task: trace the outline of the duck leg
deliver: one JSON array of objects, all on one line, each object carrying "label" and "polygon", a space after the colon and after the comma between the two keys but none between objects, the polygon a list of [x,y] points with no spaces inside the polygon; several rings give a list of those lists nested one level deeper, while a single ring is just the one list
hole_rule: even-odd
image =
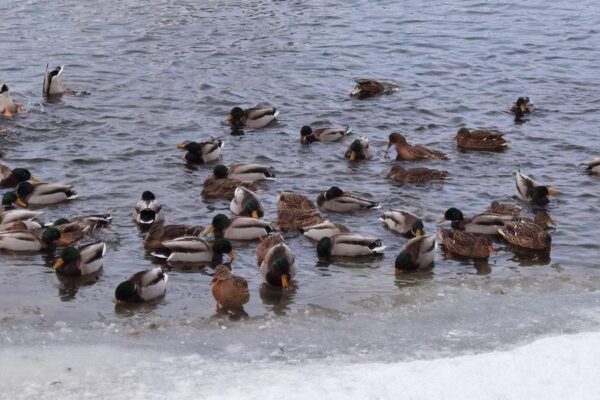
[{"label": "duck leg", "polygon": [[13,113],[10,112],[8,108],[8,107],[5,106],[2,113],[3,116],[9,118],[13,116]]}]

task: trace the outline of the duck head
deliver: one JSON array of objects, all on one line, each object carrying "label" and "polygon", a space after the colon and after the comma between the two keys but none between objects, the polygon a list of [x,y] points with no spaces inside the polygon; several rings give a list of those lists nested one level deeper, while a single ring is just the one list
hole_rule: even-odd
[{"label": "duck head", "polygon": [[303,144],[309,144],[313,142],[315,140],[309,135],[312,135],[313,131],[311,127],[307,125],[302,127],[300,132],[301,136],[300,141]]},{"label": "duck head", "polygon": [[291,278],[289,261],[284,257],[277,257],[274,261],[271,269],[267,272],[266,276],[266,280],[271,286],[280,287],[284,289],[288,289],[290,285]]},{"label": "duck head", "polygon": [[224,165],[218,165],[214,167],[213,171],[213,175],[218,179],[224,179],[228,177],[229,173],[229,168]]},{"label": "duck head", "polygon": [[408,251],[404,250],[396,257],[395,264],[395,270],[396,274],[400,274],[403,272],[412,272],[418,270],[418,265],[414,263],[412,257]]}]

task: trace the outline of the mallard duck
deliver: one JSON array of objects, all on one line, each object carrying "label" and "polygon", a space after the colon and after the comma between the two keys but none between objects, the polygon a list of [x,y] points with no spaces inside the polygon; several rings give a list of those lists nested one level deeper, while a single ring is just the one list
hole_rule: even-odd
[{"label": "mallard duck", "polygon": [[51,222],[45,224],[45,226],[58,226],[70,223],[78,223],[83,226],[87,227],[91,230],[99,229],[108,227],[112,221],[112,216],[109,214],[91,214],[89,215],[77,216],[70,219],[64,218],[59,218]]},{"label": "mallard duck", "polygon": [[541,210],[535,213],[533,219],[520,217],[517,221],[522,222],[526,222],[533,223],[539,226],[545,230],[552,228],[556,228],[556,224],[547,211]]},{"label": "mallard duck", "polygon": [[491,241],[488,237],[454,229],[440,229],[438,232],[443,246],[446,250],[457,255],[474,259],[487,259],[490,253],[495,253]]},{"label": "mallard duck", "polygon": [[339,140],[350,133],[351,133],[351,129],[348,127],[341,127],[337,128],[333,127],[320,128],[313,130],[309,125],[301,127],[300,135],[301,133],[300,142],[303,144],[308,144],[319,141],[324,142],[333,142]]},{"label": "mallard duck", "polygon": [[259,267],[264,260],[267,253],[270,248],[276,245],[284,242],[284,238],[279,234],[271,234],[260,240],[256,250],[256,256]]},{"label": "mallard duck", "polygon": [[430,150],[423,146],[419,145],[409,145],[404,136],[397,132],[394,132],[389,135],[388,147],[385,154],[387,154],[390,148],[394,145],[397,153],[396,160],[402,161],[418,161],[425,160],[446,159],[448,158],[447,154],[438,151]]},{"label": "mallard duck", "polygon": [[17,194],[13,191],[8,191],[10,192],[5,192],[2,196],[2,208],[1,206],[2,211],[9,211],[17,209],[15,204],[18,199]]},{"label": "mallard duck", "polygon": [[264,217],[264,210],[261,201],[256,193],[240,186],[235,189],[234,196],[230,204],[230,210],[234,215],[250,217],[257,219]]},{"label": "mallard duck", "polygon": [[177,145],[177,148],[187,152],[185,155],[185,159],[188,163],[195,164],[203,164],[218,160],[221,155],[221,151],[224,145],[222,141],[218,139],[211,139],[205,142],[185,142]]},{"label": "mallard duck", "polygon": [[511,108],[511,112],[513,112],[518,117],[523,115],[527,113],[530,113],[534,111],[534,104],[530,101],[529,97],[519,97],[516,102],[512,104]]},{"label": "mallard duck", "polygon": [[223,263],[223,255],[227,254],[231,261],[235,260],[236,256],[232,249],[231,243],[225,239],[216,239],[210,242],[196,236],[184,236],[169,240],[163,241],[160,246],[167,249],[169,253],[168,255],[160,253],[153,253],[154,256],[161,258],[166,258],[167,262],[172,263],[184,263],[207,264],[215,266]]},{"label": "mallard duck", "polygon": [[54,248],[61,235],[57,229],[53,228],[46,228],[40,232],[28,231],[17,231],[0,233],[0,249],[18,252],[29,252],[42,251]]},{"label": "mallard duck", "polygon": [[423,183],[431,181],[441,181],[449,179],[449,174],[447,171],[443,171],[426,168],[412,168],[406,169],[399,165],[393,165],[390,170],[385,176],[387,179],[391,179],[395,182],[401,184]]},{"label": "mallard duck", "polygon": [[356,81],[356,85],[352,91],[350,92],[350,96],[359,99],[364,99],[374,97],[385,93],[390,90],[382,83],[378,81],[371,79],[360,79]]},{"label": "mallard duck", "polygon": [[217,214],[213,219],[211,225],[204,230],[203,234],[206,235],[214,232],[215,238],[223,238],[231,240],[256,240],[269,234],[273,229],[269,222],[263,220],[245,217],[236,217],[230,220],[225,214]]},{"label": "mallard duck", "polygon": [[495,214],[499,215],[517,217],[520,213],[523,208],[515,204],[503,203],[496,201],[492,201],[490,205],[483,213],[486,214]]},{"label": "mallard duck", "polygon": [[231,126],[236,129],[246,128],[257,129],[262,128],[266,126],[277,117],[279,113],[275,107],[251,108],[244,110],[239,107],[234,107],[226,117],[225,120],[230,123]]},{"label": "mallard duck", "polygon": [[221,309],[232,310],[238,310],[242,308],[244,304],[248,303],[249,297],[248,283],[245,279],[232,273],[227,265],[220,265],[216,267],[211,284],[211,291],[217,303],[216,309],[218,313]]},{"label": "mallard duck", "polygon": [[18,209],[20,210],[9,210],[0,212],[0,227],[2,226],[9,225],[16,222],[31,221],[41,216],[43,212],[24,210]]},{"label": "mallard duck", "polygon": [[277,200],[277,204],[278,210],[290,209],[316,210],[316,206],[310,199],[305,196],[291,192],[283,192],[278,195]]},{"label": "mallard duck", "polygon": [[339,234],[346,233],[351,233],[351,230],[342,224],[326,221],[318,224],[313,225],[298,229],[303,235],[316,242],[320,241],[324,237],[332,237]]},{"label": "mallard duck", "polygon": [[15,204],[21,207],[50,205],[75,199],[78,197],[77,193],[72,190],[72,186],[68,185],[42,183],[32,184],[28,182],[21,182],[17,187],[16,192],[18,199]]},{"label": "mallard duck", "polygon": [[551,235],[544,229],[535,223],[529,222],[507,222],[504,227],[500,228],[498,231],[501,236],[508,242],[516,246],[532,250],[549,251],[551,246]]},{"label": "mallard duck", "polygon": [[253,191],[257,190],[256,186],[249,182],[244,182],[238,179],[228,177],[229,172],[228,168],[223,165],[219,165],[215,167],[212,175],[208,176],[203,185],[202,196],[207,199],[223,199],[231,201],[234,198],[236,187],[243,187]]},{"label": "mallard duck", "polygon": [[29,170],[22,168],[16,168],[12,169],[6,166],[7,165],[0,164],[0,186],[5,188],[10,187],[16,187],[19,183],[24,182],[30,180],[37,183],[40,181],[37,178],[33,177],[29,171]]},{"label": "mallard duck", "polygon": [[78,276],[91,274],[101,270],[103,263],[103,257],[106,251],[106,245],[101,241],[74,248],[76,247],[68,247],[62,250],[60,257],[54,262],[54,269],[58,274],[70,276]]},{"label": "mallard duck", "polygon": [[301,228],[318,224],[324,221],[324,219],[320,212],[316,210],[298,209],[279,209],[276,224],[277,228],[283,231],[287,231]]},{"label": "mallard duck", "polygon": [[435,235],[428,235],[416,237],[408,241],[403,247],[400,253],[396,258],[395,263],[395,270],[396,274],[411,272],[430,272],[434,267],[436,243]]},{"label": "mallard duck", "polygon": [[197,237],[201,235],[204,229],[204,227],[184,224],[170,225],[166,225],[162,222],[156,222],[151,226],[146,235],[144,242],[144,247],[147,249],[160,249],[164,248],[163,243],[167,241],[186,236],[193,236]]},{"label": "mallard duck", "polygon": [[357,234],[340,234],[330,237],[322,237],[317,244],[317,253],[320,258],[333,257],[351,257],[373,255],[378,254],[382,254],[386,247],[382,243],[380,239],[362,236]]},{"label": "mallard duck", "polygon": [[286,289],[290,287],[290,282],[296,274],[295,258],[290,248],[285,243],[280,243],[271,247],[267,252],[264,259],[260,265],[260,272],[265,282],[274,287],[279,287]]},{"label": "mallard duck", "polygon": [[162,211],[162,205],[156,199],[156,197],[152,191],[144,191],[141,196],[141,200],[137,202],[133,214],[133,219],[136,224],[145,227],[149,226],[156,222],[160,222],[164,221],[164,214]]},{"label": "mallard duck", "polygon": [[559,194],[560,192],[552,188],[541,185],[528,176],[522,174],[519,170],[516,174],[517,197],[522,200],[526,201],[530,201],[535,204],[544,205],[549,202],[548,196],[554,196]]},{"label": "mallard duck", "polygon": [[166,286],[168,279],[168,275],[162,271],[161,267],[154,267],[156,268],[138,272],[132,275],[128,280],[121,283],[116,288],[115,293],[116,303],[135,302],[149,301],[155,299],[164,295],[166,291]]},{"label": "mallard duck", "polygon": [[369,145],[367,137],[363,136],[353,141],[345,153],[345,157],[351,161],[362,160],[366,160],[372,158],[373,154]]},{"label": "mallard duck", "polygon": [[9,92],[9,87],[5,84],[0,85],[0,110],[3,116],[9,118],[13,116],[13,114],[22,110],[23,106],[14,102]]},{"label": "mallard duck", "polygon": [[214,177],[217,179],[233,178],[245,182],[249,182],[251,183],[262,180],[272,180],[276,178],[270,167],[258,164],[236,164],[228,167],[222,165],[218,165],[214,168],[213,173]]},{"label": "mallard duck", "polygon": [[596,158],[592,160],[585,163],[588,167],[586,169],[588,173],[599,174],[600,174],[600,158]]},{"label": "mallard duck", "polygon": [[80,240],[90,231],[90,227],[78,221],[70,222],[66,219],[58,219],[52,226],[60,231],[62,237],[58,240],[57,244],[62,247],[66,246],[70,246],[76,242]]},{"label": "mallard duck", "polygon": [[64,82],[63,84],[62,75],[64,70],[64,66],[57,66],[54,70],[50,71],[48,70],[48,66],[47,64],[46,69],[44,76],[43,88],[43,92],[46,96],[59,95],[63,94],[65,91]]},{"label": "mallard duck", "polygon": [[460,128],[455,136],[455,140],[459,148],[473,150],[483,150],[494,151],[503,150],[507,148],[510,142],[509,142],[503,138],[503,133],[485,130],[477,130],[471,131],[466,128]]},{"label": "mallard duck", "polygon": [[324,192],[320,193],[317,199],[317,204],[321,207],[334,212],[349,212],[368,209],[379,208],[379,204],[375,202],[359,197],[343,191],[338,187],[334,186]]},{"label": "mallard duck", "polygon": [[379,220],[383,222],[388,228],[407,237],[422,236],[425,232],[423,221],[418,217],[408,211],[400,210],[391,210],[385,212],[380,216]]},{"label": "mallard duck", "polygon": [[492,214],[479,214],[469,218],[465,218],[462,212],[456,208],[452,207],[447,210],[442,218],[437,222],[441,224],[449,220],[453,229],[479,234],[496,235],[499,228],[503,227],[507,221],[512,221],[512,216]]}]

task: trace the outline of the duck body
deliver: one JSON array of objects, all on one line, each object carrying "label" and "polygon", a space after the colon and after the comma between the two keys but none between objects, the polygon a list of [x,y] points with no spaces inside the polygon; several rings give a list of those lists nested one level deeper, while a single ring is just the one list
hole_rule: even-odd
[{"label": "duck body", "polygon": [[535,204],[542,205],[549,203],[548,195],[557,195],[559,192],[554,189],[540,184],[528,176],[518,171],[515,177],[516,179],[517,197],[522,200],[531,202]]},{"label": "duck body", "polygon": [[203,164],[216,161],[220,158],[222,149],[225,143],[218,139],[212,139],[207,141],[198,143],[199,142],[185,142],[177,145],[177,148],[187,152],[185,156],[186,163],[194,164]]},{"label": "duck body", "polygon": [[549,251],[551,246],[551,235],[544,229],[537,224],[532,222],[522,221],[520,222],[508,222],[505,227],[501,228],[498,232],[506,241],[515,246],[527,249],[541,251]]},{"label": "duck body", "polygon": [[515,204],[505,203],[501,203],[497,201],[492,201],[490,205],[484,212],[484,214],[494,214],[506,216],[517,217],[520,213],[523,208]]},{"label": "duck body", "polygon": [[227,254],[232,262],[236,257],[232,249],[231,243],[227,240],[223,239],[215,239],[212,243],[196,236],[183,236],[171,240],[163,241],[160,247],[168,249],[170,253],[167,258],[167,262],[172,263],[182,263],[205,264],[209,264],[216,267],[218,265],[223,263],[223,255]]},{"label": "duck body", "polygon": [[281,235],[277,234],[269,235],[259,242],[256,251],[256,256],[259,267],[264,260],[268,251],[274,246],[281,243],[284,243],[284,239]]},{"label": "duck body", "polygon": [[156,200],[156,196],[150,191],[144,191],[140,200],[136,204],[133,214],[133,219],[136,224],[142,227],[148,227],[156,222],[164,222],[164,214],[162,211],[162,204]]},{"label": "duck body", "polygon": [[279,209],[278,212],[276,225],[280,230],[287,231],[314,225],[319,224],[325,220],[319,211],[310,209]]},{"label": "duck body", "polygon": [[317,252],[319,257],[349,257],[364,256],[382,254],[385,248],[380,239],[373,238],[355,234],[339,234],[331,237],[324,237],[319,240],[317,247]]},{"label": "duck body", "polygon": [[217,310],[223,309],[232,310],[237,310],[242,308],[244,304],[248,303],[249,297],[248,283],[245,279],[239,276],[232,274],[229,268],[225,265],[220,265],[216,267],[211,284],[211,291],[217,303]]},{"label": "duck body", "polygon": [[321,207],[330,211],[345,213],[349,212],[379,208],[379,204],[364,198],[359,197],[343,191],[338,187],[334,186],[325,192],[320,193],[317,199],[317,204]]},{"label": "duck body", "polygon": [[378,81],[371,79],[356,79],[356,85],[350,93],[350,96],[359,99],[365,99],[370,98],[386,93],[388,90],[384,84]]},{"label": "duck body", "polygon": [[291,209],[316,210],[315,204],[306,196],[291,192],[281,192],[277,198],[277,202],[278,210]]},{"label": "duck body", "polygon": [[596,174],[600,174],[600,158],[596,158],[586,163],[587,166],[586,170],[590,173]]},{"label": "duck body", "polygon": [[491,241],[488,237],[454,229],[440,229],[439,234],[443,247],[448,251],[454,254],[464,257],[475,259],[488,259],[490,252],[494,252]]},{"label": "duck body", "polygon": [[62,75],[65,67],[61,65],[50,71],[48,70],[48,66],[46,66],[46,70],[44,74],[43,89],[44,95],[48,96],[52,96],[61,95],[65,92],[65,88]]},{"label": "duck body", "polygon": [[353,141],[345,153],[345,158],[349,159],[350,161],[365,160],[371,159],[373,157],[373,153],[371,147],[369,146],[368,137],[363,136]]},{"label": "duck body", "polygon": [[507,148],[510,142],[505,140],[502,133],[485,130],[474,130],[472,131],[466,128],[461,128],[455,137],[458,147],[462,149],[473,150],[496,151],[503,150]]},{"label": "duck body", "polygon": [[463,216],[462,212],[455,208],[449,208],[446,212],[444,216],[439,222],[450,221],[452,222],[451,226],[454,229],[476,234],[491,235],[497,235],[499,229],[505,226],[505,223],[512,220],[512,216],[492,214],[479,214],[469,218]]},{"label": "duck body", "polygon": [[271,180],[275,179],[275,175],[272,171],[271,167],[259,164],[237,164],[229,166],[229,177],[235,179],[245,182],[254,182],[264,180]]},{"label": "duck body", "polygon": [[397,132],[394,132],[389,135],[388,146],[388,152],[390,147],[395,146],[397,154],[396,160],[401,161],[418,161],[429,160],[446,159],[449,157],[445,153],[438,151],[432,150],[420,145],[415,145],[415,146],[408,144],[404,136]]},{"label": "duck body", "polygon": [[103,267],[103,257],[106,252],[106,245],[102,242],[96,242],[75,248],[73,247],[66,247],[61,253],[61,255],[54,264],[54,268],[57,273],[68,276],[79,276],[92,274],[97,272]]},{"label": "duck body", "polygon": [[75,199],[78,197],[77,193],[73,191],[72,186],[68,185],[42,183],[32,184],[28,182],[21,182],[17,187],[16,193],[19,198],[16,203],[18,205],[22,207],[35,206],[44,206],[51,205]]},{"label": "duck body", "polygon": [[166,287],[168,280],[168,276],[160,267],[138,272],[132,275],[128,280],[121,283],[115,291],[115,295],[117,302],[138,302],[149,301],[160,297],[164,295],[166,291]]},{"label": "duck body", "polygon": [[230,209],[233,214],[240,216],[252,217],[256,219],[264,217],[264,209],[260,200],[260,199],[256,193],[250,190],[240,186],[235,189],[233,198],[230,204]]},{"label": "duck body", "polygon": [[218,178],[211,174],[204,182],[203,186],[202,195],[205,199],[224,199],[230,201],[234,200],[235,192],[238,187],[242,187],[255,192],[257,189],[255,185],[249,182],[244,182],[238,179],[226,177],[222,178]]},{"label": "duck body", "polygon": [[48,250],[54,248],[60,237],[60,232],[53,228],[47,228],[41,232],[27,231],[17,231],[0,233],[0,249],[17,252],[35,252]]},{"label": "duck body", "polygon": [[31,221],[35,219],[40,217],[43,213],[38,211],[22,210],[17,209],[13,210],[9,210],[0,212],[0,227],[18,222],[27,221]]},{"label": "duck body", "polygon": [[351,129],[348,127],[326,127],[314,129],[314,131],[309,125],[301,127],[301,140],[300,140],[302,144],[309,144],[315,142],[334,142],[339,140],[350,133],[351,133]]},{"label": "duck body", "polygon": [[427,168],[410,168],[408,169],[404,168],[400,165],[394,165],[386,175],[386,178],[390,179],[399,184],[409,184],[424,183],[432,181],[443,181],[449,179],[449,174],[447,171],[443,171]]},{"label": "duck body", "polygon": [[407,211],[401,210],[390,210],[385,212],[380,216],[379,220],[383,222],[389,229],[407,237],[421,236],[424,232],[424,228],[423,221],[415,215]]},{"label": "duck body", "polygon": [[214,232],[215,238],[224,238],[230,240],[239,240],[243,241],[252,240],[256,240],[262,237],[266,237],[270,233],[274,231],[270,223],[266,221],[258,219],[245,217],[237,217],[230,219],[223,214],[218,214],[213,219],[211,226],[204,230],[203,234],[207,234]]},{"label": "duck body", "polygon": [[226,117],[226,121],[235,129],[249,128],[254,129],[258,129],[266,127],[270,123],[275,120],[279,113],[275,107],[261,107],[245,109],[245,110],[235,106]]},{"label": "duck body", "polygon": [[395,260],[395,268],[396,274],[415,272],[430,272],[434,267],[436,243],[435,235],[428,235],[416,237],[408,241],[403,247],[400,253]]},{"label": "duck body", "polygon": [[285,243],[278,243],[269,248],[259,268],[261,274],[265,282],[270,285],[276,287],[280,287],[286,290],[289,286],[289,283],[295,276],[297,272],[295,262],[295,258],[290,248]]},{"label": "duck body", "polygon": [[165,225],[161,222],[152,224],[146,235],[144,242],[144,247],[147,249],[159,249],[164,248],[163,242],[186,236],[193,236],[198,237],[203,232],[204,228],[200,226],[189,225],[185,224]]},{"label": "duck body", "polygon": [[351,230],[342,224],[329,222],[323,222],[321,223],[305,227],[299,230],[303,233],[303,235],[314,241],[318,242],[324,237],[332,237],[336,235],[344,233],[345,234],[351,233]]}]

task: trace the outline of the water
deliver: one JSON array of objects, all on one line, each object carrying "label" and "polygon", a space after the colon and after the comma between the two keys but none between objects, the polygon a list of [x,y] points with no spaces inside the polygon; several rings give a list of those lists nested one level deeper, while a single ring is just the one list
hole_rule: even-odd
[{"label": "water", "polygon": [[[0,140],[7,153],[3,162],[26,167],[43,180],[73,184],[81,197],[69,204],[47,208],[45,218],[109,211],[113,216],[112,230],[101,235],[109,244],[102,275],[96,283],[79,286],[60,282],[50,267],[52,259],[41,255],[0,255],[0,343],[11,348],[91,343],[185,354],[192,351],[207,359],[298,363],[319,360],[386,362],[496,349],[550,335],[597,329],[599,325],[598,178],[586,175],[579,164],[598,155],[597,140],[599,31],[600,16],[596,2],[505,2],[496,4],[449,1],[432,7],[415,2],[260,1],[154,2],[129,0],[90,5],[75,1],[25,1],[0,4],[5,35],[1,44],[0,79],[9,83],[15,101],[26,104],[28,114],[0,123],[6,131]],[[112,301],[115,286],[131,274],[155,264],[142,247],[142,237],[131,221],[131,211],[143,190],[152,189],[165,206],[167,222],[207,225],[215,213],[229,209],[226,201],[202,201],[201,184],[214,166],[186,167],[176,143],[218,136],[226,142],[222,163],[257,162],[274,166],[278,180],[259,184],[268,219],[275,220],[277,192],[290,189],[314,198],[333,184],[378,199],[384,208],[405,208],[423,216],[429,233],[447,208],[455,205],[469,215],[483,210],[491,200],[509,201],[515,192],[513,174],[517,169],[559,189],[563,193],[548,206],[557,225],[550,260],[531,260],[501,251],[484,266],[448,259],[438,252],[433,276],[395,280],[392,263],[406,240],[382,228],[377,211],[348,215],[327,215],[357,232],[381,238],[388,247],[383,259],[318,264],[313,244],[295,234],[287,239],[298,261],[297,291],[280,296],[261,292],[253,244],[236,243],[235,272],[248,279],[252,297],[245,309],[250,318],[239,321],[214,315],[214,301],[209,289],[211,270],[171,271],[167,296],[158,304],[116,311]],[[450,171],[451,182],[399,187],[383,179],[393,162],[383,157],[389,132],[400,131],[411,141],[449,153],[451,160],[419,164]],[[277,122],[260,131],[248,130],[244,136],[230,137],[223,119],[232,106],[274,105],[281,111]],[[452,139],[461,126],[500,129],[513,143],[505,153],[458,152]],[[72,90],[90,93],[63,97],[59,103],[46,103],[40,94],[45,65],[65,64],[65,81]],[[300,146],[299,129],[304,125],[351,125],[354,134],[340,143]],[[359,102],[348,97],[354,78],[373,77],[398,84],[399,93]],[[377,151],[374,160],[352,165],[342,158],[347,145],[357,136],[366,134]],[[518,95],[529,95],[538,109],[526,124],[516,125],[507,110]]]}]

